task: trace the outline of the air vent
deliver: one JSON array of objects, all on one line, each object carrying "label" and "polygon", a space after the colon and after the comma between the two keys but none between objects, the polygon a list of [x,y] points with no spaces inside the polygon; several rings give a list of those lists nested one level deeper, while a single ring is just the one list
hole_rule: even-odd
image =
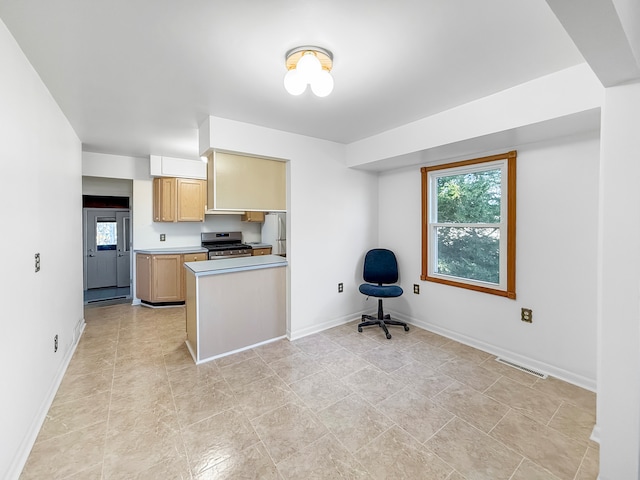
[{"label": "air vent", "polygon": [[498,356],[495,360],[503,364],[511,367],[534,376],[541,379],[545,379],[549,376],[543,373],[521,365],[517,364],[499,357]]}]

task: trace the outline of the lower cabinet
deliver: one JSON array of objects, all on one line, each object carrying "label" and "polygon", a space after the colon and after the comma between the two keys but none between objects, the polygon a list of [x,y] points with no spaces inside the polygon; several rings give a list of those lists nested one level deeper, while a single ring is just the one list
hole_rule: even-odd
[{"label": "lower cabinet", "polygon": [[198,253],[196,254],[136,254],[136,295],[141,301],[151,304],[174,304],[185,303],[185,274],[183,264],[185,262],[207,260],[207,253]]},{"label": "lower cabinet", "polygon": [[272,247],[267,247],[265,248],[256,248],[252,249],[252,254],[253,256],[260,255],[270,255],[272,251]]}]

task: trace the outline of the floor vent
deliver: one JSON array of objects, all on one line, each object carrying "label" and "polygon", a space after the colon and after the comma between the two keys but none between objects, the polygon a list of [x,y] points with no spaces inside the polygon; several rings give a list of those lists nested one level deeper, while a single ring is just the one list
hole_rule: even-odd
[{"label": "floor vent", "polygon": [[548,375],[537,371],[527,367],[525,367],[499,357],[495,360],[503,364],[511,367],[534,376],[538,378],[545,379],[549,376]]}]

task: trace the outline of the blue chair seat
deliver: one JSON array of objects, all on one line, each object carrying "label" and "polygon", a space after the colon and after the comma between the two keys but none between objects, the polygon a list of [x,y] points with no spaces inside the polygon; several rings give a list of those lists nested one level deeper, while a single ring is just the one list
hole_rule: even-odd
[{"label": "blue chair seat", "polygon": [[382,286],[370,284],[361,284],[359,287],[359,292],[365,295],[382,298],[389,298],[398,297],[403,294],[403,289],[399,286],[395,285],[387,286]]}]

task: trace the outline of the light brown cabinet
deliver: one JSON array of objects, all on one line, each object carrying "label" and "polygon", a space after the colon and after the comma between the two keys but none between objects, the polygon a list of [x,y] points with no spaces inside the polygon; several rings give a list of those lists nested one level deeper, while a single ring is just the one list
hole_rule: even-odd
[{"label": "light brown cabinet", "polygon": [[206,208],[206,181],[197,179],[166,177],[158,177],[153,179],[153,217],[155,222],[200,222],[204,221],[204,215]]},{"label": "light brown cabinet", "polygon": [[183,263],[187,262],[207,260],[207,253],[181,254],[140,254],[136,254],[136,296],[145,303],[154,304],[168,304],[181,303],[185,301],[185,275]]},{"label": "light brown cabinet", "polygon": [[252,254],[253,256],[260,255],[270,255],[272,251],[272,247],[267,247],[265,248],[256,248],[252,249]]},{"label": "light brown cabinet", "polygon": [[248,222],[264,222],[265,220],[265,212],[251,211],[249,211],[244,213],[241,217],[241,221]]}]

